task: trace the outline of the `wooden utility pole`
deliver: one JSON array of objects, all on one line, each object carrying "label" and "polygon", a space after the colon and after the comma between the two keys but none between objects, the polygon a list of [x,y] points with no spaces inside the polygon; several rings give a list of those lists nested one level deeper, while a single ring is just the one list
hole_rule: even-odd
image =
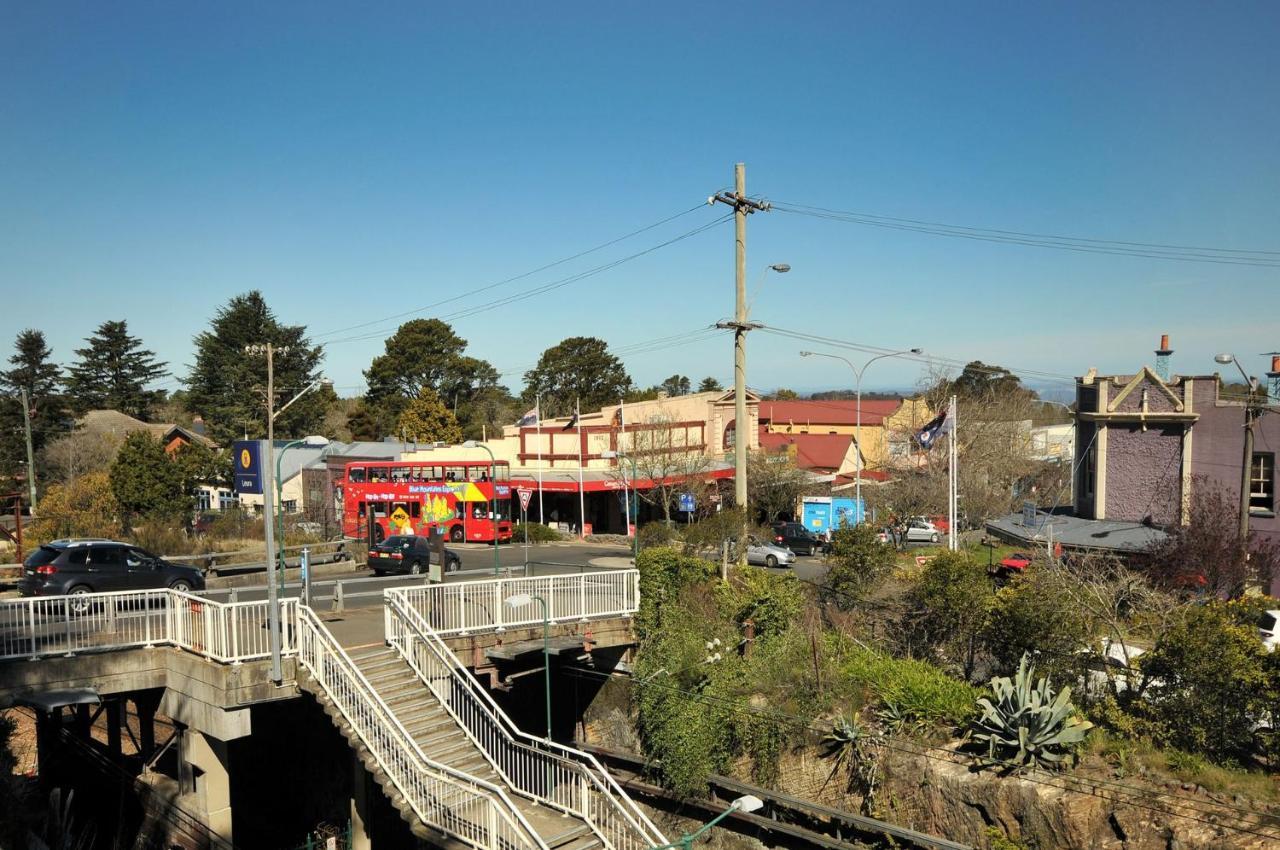
[{"label": "wooden utility pole", "polygon": [[279,599],[276,574],[277,560],[274,538],[275,531],[274,506],[274,417],[274,371],[273,356],[277,350],[270,342],[263,345],[250,345],[245,348],[246,353],[252,355],[265,355],[267,371],[265,403],[267,434],[264,468],[259,470],[259,480],[262,486],[268,605],[268,625],[271,669],[270,673],[272,680],[278,684],[282,681],[282,642]]},{"label": "wooden utility pole", "polygon": [[735,314],[733,322],[718,323],[717,327],[734,329],[735,373],[735,503],[744,513],[744,524],[738,548],[738,563],[745,563],[746,543],[745,537],[749,524],[747,518],[747,453],[749,437],[746,398],[746,333],[757,326],[749,322],[746,299],[746,216],[757,211],[769,211],[770,205],[766,202],[757,202],[746,198],[745,165],[738,162],[735,166],[735,189],[732,194],[723,192],[709,198],[709,203],[723,203],[733,207],[735,216]]},{"label": "wooden utility pole", "polygon": [[27,390],[24,386],[20,391],[24,422],[25,444],[27,464],[27,476],[30,512],[33,518],[36,514],[36,483],[30,409],[30,402]]}]

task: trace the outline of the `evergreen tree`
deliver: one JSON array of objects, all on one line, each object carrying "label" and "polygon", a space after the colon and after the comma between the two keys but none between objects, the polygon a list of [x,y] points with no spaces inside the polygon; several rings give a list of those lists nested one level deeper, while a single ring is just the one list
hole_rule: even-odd
[{"label": "evergreen tree", "polygon": [[616,402],[627,395],[631,388],[631,380],[620,360],[608,351],[607,343],[601,339],[589,337],[573,337],[545,350],[534,368],[525,373],[524,402],[529,405],[540,393],[544,416],[561,416],[571,414],[577,399],[582,410],[591,410]]},{"label": "evergreen tree", "polygon": [[444,404],[436,393],[429,388],[423,387],[415,399],[411,401],[399,417],[396,437],[417,442],[443,442],[452,444],[462,442],[462,432],[457,420]]},{"label": "evergreen tree", "polygon": [[102,322],[93,336],[86,339],[88,347],[75,350],[80,361],[70,367],[66,388],[78,413],[94,409],[113,409],[149,422],[154,407],[165,398],[163,390],[148,390],[147,386],[166,374],[166,363],[156,361],[154,352],[141,347],[141,341],[129,334],[126,320]]},{"label": "evergreen tree", "polygon": [[[250,437],[263,437],[266,433],[266,417],[263,394],[267,384],[266,356],[246,353],[246,346],[271,343],[278,348],[274,358],[276,409],[315,380],[323,352],[306,338],[304,326],[283,325],[278,321],[260,292],[255,291],[232,298],[215,316],[209,329],[196,337],[196,359],[188,380],[187,409],[205,417],[211,437],[224,445],[248,432]],[[281,438],[315,433],[335,395],[322,389],[303,396],[276,419],[275,434]]]},{"label": "evergreen tree", "polygon": [[62,375],[58,366],[50,361],[52,353],[41,330],[26,329],[18,334],[15,343],[15,352],[9,359],[12,369],[0,373],[0,391],[4,396],[0,406],[0,470],[14,478],[23,468],[26,461],[23,414],[19,397],[22,390],[26,390],[29,400],[33,449],[38,453],[49,441],[68,429],[67,414],[61,392]]},{"label": "evergreen tree", "polygon": [[135,431],[126,437],[109,474],[111,489],[126,520],[126,527],[137,519],[175,519],[188,517],[193,509],[193,496],[185,489],[183,470],[165,451],[160,441],[145,431]]},{"label": "evergreen tree", "polygon": [[660,386],[661,390],[667,393],[668,396],[674,397],[689,394],[691,390],[691,384],[690,379],[686,376],[676,374],[667,378]]},{"label": "evergreen tree", "polygon": [[713,377],[709,376],[703,378],[700,383],[698,388],[698,392],[702,392],[723,391],[723,387],[719,381]]}]

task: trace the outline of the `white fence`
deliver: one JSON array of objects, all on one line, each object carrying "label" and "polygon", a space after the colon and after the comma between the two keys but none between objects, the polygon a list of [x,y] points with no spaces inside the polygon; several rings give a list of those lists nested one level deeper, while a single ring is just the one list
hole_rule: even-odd
[{"label": "white fence", "polygon": [[[614,850],[638,850],[667,844],[667,840],[593,756],[570,747],[530,736],[518,729],[460,662],[432,627],[430,607],[425,614],[414,605],[431,604],[419,588],[386,590],[387,639],[400,653],[509,786],[522,795],[559,810],[583,818],[605,845]],[[592,575],[487,582],[508,595],[531,591],[526,582],[561,581],[555,588],[539,588],[553,598],[558,594],[572,595],[574,580],[588,581]],[[587,607],[566,605],[557,612],[561,619],[579,619],[583,611],[590,610],[596,615],[633,613],[634,607],[614,610],[604,610],[603,598],[593,591],[587,596],[597,601]],[[614,573],[620,591],[634,590],[634,570],[630,576]],[[440,598],[455,603],[455,596],[445,595]]]},{"label": "white fence", "polygon": [[[439,584],[389,591],[398,594],[407,606],[423,617],[431,629],[439,636],[464,635],[476,632],[501,631],[508,628],[541,625],[544,619],[543,605],[531,597],[545,601],[547,618],[553,623],[580,621],[604,617],[630,616],[638,610],[639,592],[639,575],[637,570],[609,570],[588,573]],[[522,604],[510,604],[507,600],[528,595],[530,600]]]},{"label": "white fence", "polygon": [[[177,646],[220,663],[234,663],[270,657],[267,601],[217,603],[183,592],[166,589],[104,593],[72,597],[34,597],[0,602],[0,660],[72,655],[87,651],[114,650],[161,645]],[[281,602],[283,653],[295,654],[297,600],[286,599]]]}]

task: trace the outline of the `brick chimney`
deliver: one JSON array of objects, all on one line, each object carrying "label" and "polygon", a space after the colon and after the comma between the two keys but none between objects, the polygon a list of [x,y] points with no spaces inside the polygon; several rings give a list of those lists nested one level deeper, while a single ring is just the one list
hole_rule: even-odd
[{"label": "brick chimney", "polygon": [[1168,382],[1170,377],[1169,366],[1169,361],[1173,351],[1170,347],[1168,334],[1162,334],[1160,340],[1159,348],[1155,350],[1156,358],[1156,372],[1162,381]]}]

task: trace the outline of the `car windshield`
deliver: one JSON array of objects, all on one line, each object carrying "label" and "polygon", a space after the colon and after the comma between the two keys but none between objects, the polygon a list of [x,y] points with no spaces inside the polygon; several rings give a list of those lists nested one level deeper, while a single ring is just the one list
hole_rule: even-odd
[{"label": "car windshield", "polygon": [[406,535],[395,535],[387,538],[383,545],[387,548],[408,548],[412,545],[414,538]]},{"label": "car windshield", "polygon": [[28,567],[37,567],[46,565],[58,558],[59,550],[49,546],[42,546],[33,552],[24,560],[24,565]]}]

